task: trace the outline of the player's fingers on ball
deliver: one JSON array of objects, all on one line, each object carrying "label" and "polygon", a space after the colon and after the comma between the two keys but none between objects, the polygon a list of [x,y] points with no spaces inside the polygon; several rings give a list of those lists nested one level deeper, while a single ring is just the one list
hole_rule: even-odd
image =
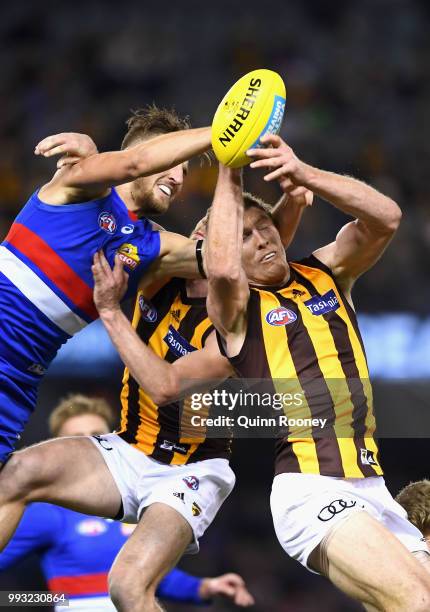
[{"label": "player's fingers on ball", "polygon": [[267,181],[272,181],[281,178],[288,171],[287,169],[287,165],[285,164],[279,168],[268,174],[264,176],[264,180]]},{"label": "player's fingers on ball", "polygon": [[[280,155],[275,155],[264,159],[260,159],[251,163],[250,167],[254,169],[257,168],[277,168],[283,165],[283,159]],[[273,148],[272,151],[276,151]]]},{"label": "player's fingers on ball", "polygon": [[261,143],[267,146],[267,145],[271,145],[274,147],[279,147],[282,143],[282,142],[281,138],[277,135],[268,133],[268,134],[263,135],[260,140]]},{"label": "player's fingers on ball", "polygon": [[271,158],[269,157],[279,156],[280,154],[279,150],[278,150],[274,148],[257,148],[255,149],[251,149],[247,150],[246,154],[250,157],[260,159]]}]

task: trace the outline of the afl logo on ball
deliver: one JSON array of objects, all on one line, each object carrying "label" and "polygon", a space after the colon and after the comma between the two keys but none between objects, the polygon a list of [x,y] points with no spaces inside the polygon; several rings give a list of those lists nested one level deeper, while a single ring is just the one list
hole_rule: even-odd
[{"label": "afl logo on ball", "polygon": [[156,310],[152,304],[144,299],[143,295],[139,295],[138,302],[139,300],[139,306],[141,311],[141,315],[142,319],[150,323],[153,323],[157,321],[158,315]]},{"label": "afl logo on ball", "polygon": [[274,326],[285,326],[296,321],[297,315],[291,310],[284,307],[280,307],[273,309],[266,314],[266,322]]},{"label": "afl logo on ball", "polygon": [[98,221],[99,227],[103,230],[112,235],[115,231],[117,226],[115,218],[112,213],[105,211],[99,214]]}]

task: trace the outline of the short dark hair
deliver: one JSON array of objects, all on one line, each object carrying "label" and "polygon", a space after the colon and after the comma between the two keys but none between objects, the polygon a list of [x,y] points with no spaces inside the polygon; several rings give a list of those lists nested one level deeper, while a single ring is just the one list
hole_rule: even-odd
[{"label": "short dark hair", "polygon": [[409,521],[413,524],[425,535],[430,534],[430,481],[426,479],[420,481],[411,483],[402,489],[398,494],[395,499],[407,512]]},{"label": "short dark hair", "polygon": [[127,132],[122,142],[121,149],[124,149],[139,140],[142,140],[150,136],[158,135],[188,129],[191,127],[188,117],[180,117],[174,108],[169,109],[165,108],[160,108],[153,104],[140,109],[133,111],[131,116],[127,119],[126,124],[128,128]]}]

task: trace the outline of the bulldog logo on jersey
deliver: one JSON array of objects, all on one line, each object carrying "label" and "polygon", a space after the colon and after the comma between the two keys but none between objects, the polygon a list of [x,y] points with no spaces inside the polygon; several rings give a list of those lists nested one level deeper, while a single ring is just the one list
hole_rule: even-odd
[{"label": "bulldog logo on jersey", "polygon": [[284,307],[279,307],[274,309],[273,309],[267,313],[265,318],[267,323],[273,326],[285,326],[297,320],[297,315],[291,310]]},{"label": "bulldog logo on jersey", "polygon": [[117,252],[119,257],[126,267],[133,270],[137,267],[140,262],[140,258],[138,254],[138,250],[136,246],[130,243],[123,243],[119,248]]},{"label": "bulldog logo on jersey", "polygon": [[111,212],[103,211],[98,218],[99,227],[103,230],[110,234],[112,234],[115,232],[117,225],[115,218]]},{"label": "bulldog logo on jersey", "polygon": [[141,311],[141,315],[142,319],[150,323],[153,323],[157,321],[158,315],[157,311],[150,301],[146,301],[141,293],[138,298],[139,306]]}]

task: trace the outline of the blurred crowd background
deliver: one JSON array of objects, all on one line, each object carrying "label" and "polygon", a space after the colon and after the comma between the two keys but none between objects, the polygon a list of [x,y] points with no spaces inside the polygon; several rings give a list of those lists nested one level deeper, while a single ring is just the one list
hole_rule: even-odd
[{"label": "blurred crowd background", "polygon": [[[312,0],[275,3],[220,1],[209,5],[193,0],[184,3],[86,0],[69,3],[20,1],[3,6],[0,24],[0,48],[3,59],[0,86],[1,121],[0,176],[0,239],[29,195],[52,175],[55,162],[34,157],[33,150],[38,141],[49,134],[72,130],[90,134],[102,151],[119,148],[129,111],[150,103],[175,107],[180,113],[189,115],[194,126],[209,125],[217,104],[229,86],[242,74],[259,66],[274,69],[284,77],[287,89],[287,105],[282,135],[301,159],[317,166],[363,179],[394,198],[403,209],[402,226],[382,261],[359,281],[354,295],[358,310],[373,317],[403,312],[417,322],[426,321],[430,299],[430,208],[428,204],[429,149],[430,55],[430,4],[423,0]],[[256,612],[345,612],[359,609],[322,579],[311,575],[285,557],[274,536],[269,513],[272,450],[270,441],[239,441],[233,458],[238,477],[237,488],[203,541],[199,557],[185,560],[180,567],[208,575],[233,570],[243,574],[257,598]],[[58,398],[72,390],[104,395],[117,407],[120,372],[118,365],[99,370],[91,380],[69,373],[66,360],[55,376],[48,377],[42,393],[39,410],[26,432],[25,444],[47,436],[45,420]],[[210,203],[217,175],[216,164],[194,164],[182,195],[162,221],[167,228],[187,233]],[[428,475],[426,439],[381,441],[388,484],[393,493],[408,480]],[[332,240],[345,219],[326,203],[317,200],[306,214],[289,256],[299,257]],[[0,577],[0,584],[26,587],[43,584],[32,560],[19,571]],[[246,188],[273,203],[280,196],[276,186],[263,183],[261,173],[245,171]],[[409,386],[397,396],[407,414],[409,401],[416,401]],[[424,379],[420,402],[428,404],[429,382]],[[392,383],[380,381],[378,388],[384,410],[384,393]],[[219,602],[210,609],[218,612],[234,608]],[[410,351],[423,337],[416,333],[410,344]],[[189,609],[171,605],[169,611]]]}]

